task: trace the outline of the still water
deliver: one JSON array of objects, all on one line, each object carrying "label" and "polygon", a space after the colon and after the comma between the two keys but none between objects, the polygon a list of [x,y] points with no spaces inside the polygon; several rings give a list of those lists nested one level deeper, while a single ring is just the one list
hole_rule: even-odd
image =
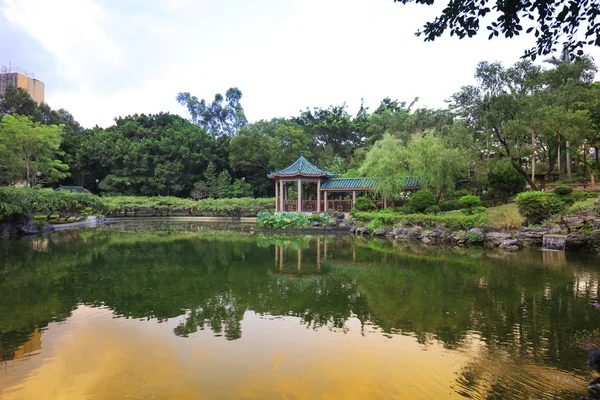
[{"label": "still water", "polygon": [[172,225],[123,224],[92,231],[57,232],[51,236],[0,242],[0,399],[359,399],[578,399],[599,375],[584,365],[587,355],[580,342],[584,333],[600,328],[600,310],[593,306],[599,295],[600,263],[595,255],[527,252],[510,255],[478,249],[436,249],[334,236],[290,236],[253,233],[247,225],[234,234],[205,225],[191,223]]}]

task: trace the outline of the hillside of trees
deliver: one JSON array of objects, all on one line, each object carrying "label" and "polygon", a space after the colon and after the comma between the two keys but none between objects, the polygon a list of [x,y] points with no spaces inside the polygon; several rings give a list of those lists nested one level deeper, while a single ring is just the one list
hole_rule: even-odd
[{"label": "hillside of trees", "polygon": [[600,146],[600,82],[594,82],[596,67],[592,60],[585,58],[573,61],[565,57],[540,66],[524,59],[511,66],[482,61],[475,69],[476,85],[459,87],[443,110],[420,107],[417,98],[408,102],[385,98],[375,110],[363,106],[353,111],[344,104],[321,108],[308,108],[291,117],[248,122],[244,112],[242,90],[232,88],[210,100],[199,99],[189,93],[179,93],[174,99],[189,111],[190,120],[168,113],[117,117],[109,128],[82,127],[67,110],[54,110],[46,103],[38,104],[22,89],[9,88],[0,100],[0,184],[22,183],[47,186],[71,185],[82,186],[95,193],[150,196],[157,195],[201,198],[218,197],[272,196],[274,189],[266,174],[294,162],[301,151],[318,166],[345,176],[372,176],[384,178],[378,191],[393,196],[403,175],[418,176],[438,199],[451,197],[455,192],[494,193],[506,197],[523,189],[526,183],[536,189],[542,175],[548,180],[592,182],[600,170],[600,160],[594,156]]}]

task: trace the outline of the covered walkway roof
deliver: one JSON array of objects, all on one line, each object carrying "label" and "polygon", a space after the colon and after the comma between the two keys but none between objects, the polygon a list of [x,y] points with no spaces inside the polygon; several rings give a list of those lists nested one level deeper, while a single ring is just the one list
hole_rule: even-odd
[{"label": "covered walkway roof", "polygon": [[[379,182],[379,178],[332,178],[334,179],[329,179],[323,182],[321,186],[321,190],[326,191],[361,191],[374,190]],[[421,189],[421,186],[417,178],[411,177],[404,177],[404,191],[412,191]]]}]

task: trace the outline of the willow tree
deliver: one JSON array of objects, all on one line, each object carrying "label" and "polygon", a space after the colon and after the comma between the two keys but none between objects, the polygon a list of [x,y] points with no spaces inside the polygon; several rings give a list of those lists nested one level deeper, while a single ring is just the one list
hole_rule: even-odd
[{"label": "willow tree", "polygon": [[408,152],[402,142],[388,133],[386,133],[381,140],[377,141],[367,154],[365,160],[359,169],[359,173],[364,176],[374,177],[379,179],[375,191],[383,197],[389,197],[393,198],[397,197],[404,188],[404,182],[405,178],[408,174]]},{"label": "willow tree", "polygon": [[408,156],[409,170],[410,174],[419,179],[425,187],[431,190],[439,201],[445,193],[454,189],[460,178],[466,176],[468,166],[466,152],[462,149],[458,147],[450,147],[439,138],[434,136],[432,132],[428,132],[422,135],[413,136],[408,146]]}]

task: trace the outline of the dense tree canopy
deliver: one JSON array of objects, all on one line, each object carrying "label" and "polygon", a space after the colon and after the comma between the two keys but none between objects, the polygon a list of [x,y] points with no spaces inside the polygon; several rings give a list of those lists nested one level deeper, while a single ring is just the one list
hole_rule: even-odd
[{"label": "dense tree canopy", "polygon": [[[598,151],[600,144],[600,86],[594,82],[596,67],[590,59],[572,60],[565,53],[540,66],[524,59],[509,67],[496,62],[482,62],[475,68],[475,84],[458,88],[445,109],[419,108],[417,99],[407,102],[385,97],[372,112],[363,105],[352,114],[345,104],[321,108],[306,108],[295,116],[248,122],[244,114],[241,90],[233,88],[209,102],[181,92],[176,99],[188,109],[192,121],[166,113],[117,117],[111,127],[84,129],[66,110],[54,110],[44,103],[38,105],[21,89],[10,88],[0,99],[0,109],[7,117],[0,134],[0,178],[4,183],[27,178],[26,167],[30,165],[29,183],[36,184],[35,171],[43,173],[43,183],[78,185],[107,194],[180,196],[199,198],[272,196],[274,188],[266,176],[271,171],[286,167],[296,160],[300,152],[320,167],[347,177],[368,176],[380,178],[379,193],[390,198],[398,198],[406,176],[415,176],[439,199],[456,199],[464,190],[497,197],[503,201],[523,189],[525,183],[536,189],[542,177],[549,181],[560,178],[592,181],[600,170]],[[19,135],[26,135],[25,127],[55,133],[42,162],[21,151]],[[9,127],[18,123],[24,127],[17,131]],[[36,140],[47,140],[41,135],[33,134]]]},{"label": "dense tree canopy", "polygon": [[[423,27],[423,31],[417,31],[416,36],[425,36],[425,41],[432,41],[441,36],[449,29],[451,36],[455,35],[460,38],[476,36],[479,32],[481,20],[491,15],[490,23],[486,27],[490,39],[502,35],[507,38],[520,35],[524,30],[526,34],[534,34],[537,46],[526,51],[525,56],[534,59],[539,55],[547,55],[563,48],[571,56],[583,56],[585,45],[600,46],[600,5],[594,0],[576,0],[565,2],[538,0],[473,1],[469,0],[457,0],[449,2],[440,15]],[[433,5],[436,0],[393,0],[405,4],[413,2],[418,4]]]},{"label": "dense tree canopy", "polygon": [[68,166],[57,159],[61,142],[62,126],[54,125],[47,125],[31,121],[27,116],[11,115],[5,115],[0,123],[0,180],[9,183],[24,181],[27,186],[33,186],[39,183],[49,183],[58,181],[68,176]]}]

